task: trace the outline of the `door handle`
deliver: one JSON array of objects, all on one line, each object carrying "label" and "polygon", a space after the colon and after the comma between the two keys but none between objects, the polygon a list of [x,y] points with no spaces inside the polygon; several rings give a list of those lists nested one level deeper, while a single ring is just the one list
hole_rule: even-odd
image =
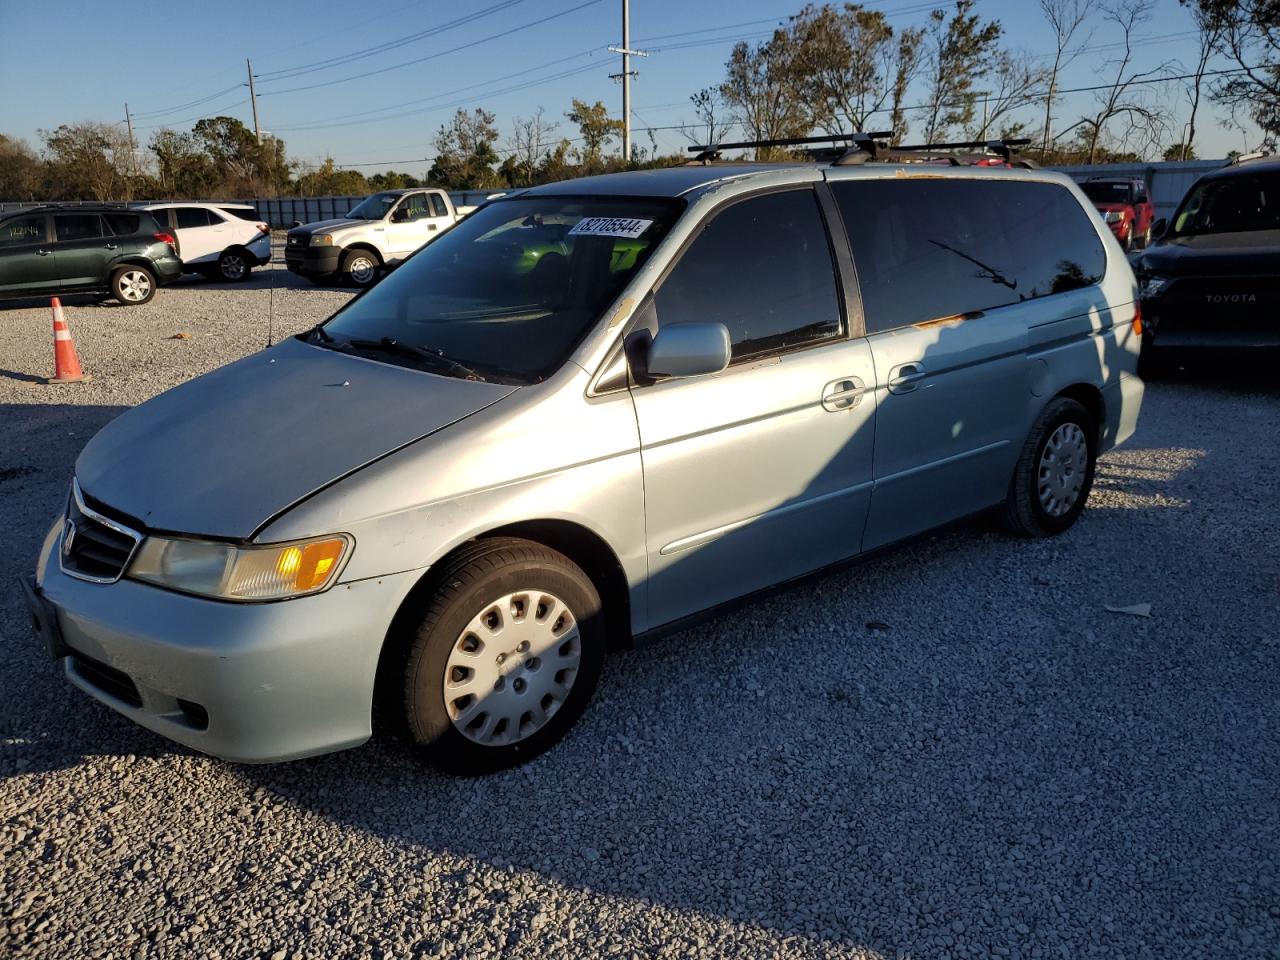
[{"label": "door handle", "polygon": [[823,388],[822,403],[824,409],[830,412],[835,412],[851,409],[858,405],[865,390],[865,384],[859,377],[847,377],[829,383]]},{"label": "door handle", "polygon": [[889,371],[888,389],[892,393],[901,395],[915,391],[919,382],[927,375],[924,366],[918,362],[909,362],[896,366]]},{"label": "door handle", "polygon": [[42,249],[37,249],[37,254],[41,256],[47,256],[51,254],[52,250]]}]

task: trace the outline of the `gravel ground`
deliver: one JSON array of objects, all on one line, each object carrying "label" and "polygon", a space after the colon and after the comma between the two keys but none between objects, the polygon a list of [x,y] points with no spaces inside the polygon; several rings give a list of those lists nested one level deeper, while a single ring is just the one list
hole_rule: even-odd
[{"label": "gravel ground", "polygon": [[[976,521],[772,596],[742,611],[610,661],[595,704],[566,743],[527,767],[484,779],[454,780],[421,767],[392,742],[295,764],[243,768],[194,754],[140,729],[72,689],[30,639],[17,590],[0,591],[0,955],[12,957],[638,957],[1280,957],[1280,728],[1275,705],[1279,662],[1280,390],[1264,377],[1252,386],[1192,373],[1152,386],[1138,436],[1102,461],[1090,508],[1073,531],[1050,542],[1012,542]],[[75,306],[67,314],[92,384],[57,388],[35,382],[50,371],[49,314],[43,301],[0,308],[0,511],[7,546],[2,582],[30,570],[38,539],[63,496],[75,454],[97,427],[129,405],[263,344],[268,287],[261,277],[239,288],[197,282],[165,290],[146,308]],[[347,295],[314,289],[280,273],[274,296],[276,332],[293,332],[320,319]],[[1151,602],[1150,619],[1108,612],[1105,606]]]}]

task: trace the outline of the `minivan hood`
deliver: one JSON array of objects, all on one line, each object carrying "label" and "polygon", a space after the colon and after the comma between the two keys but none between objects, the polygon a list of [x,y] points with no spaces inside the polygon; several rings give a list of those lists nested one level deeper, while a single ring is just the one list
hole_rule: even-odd
[{"label": "minivan hood", "polygon": [[1262,274],[1280,270],[1280,230],[1192,235],[1162,241],[1143,252],[1138,263],[1138,269],[1145,274],[1172,277],[1191,275],[1214,275],[1233,276]]},{"label": "minivan hood", "polygon": [[359,358],[291,339],[186,383],[120,415],[92,438],[76,461],[76,476],[84,493],[108,509],[122,513],[150,529],[241,540],[250,538],[264,523],[307,496],[384,455],[457,422],[513,393],[514,386],[456,379]]}]

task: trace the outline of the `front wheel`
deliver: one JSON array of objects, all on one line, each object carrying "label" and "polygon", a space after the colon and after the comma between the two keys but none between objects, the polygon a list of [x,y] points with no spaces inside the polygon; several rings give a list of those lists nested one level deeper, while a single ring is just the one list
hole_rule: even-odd
[{"label": "front wheel", "polygon": [[1060,396],[1049,404],[1032,427],[1015,468],[1002,517],[1005,527],[1013,534],[1028,537],[1046,537],[1059,534],[1072,526],[1083,510],[1093,483],[1097,452],[1098,426],[1087,410],[1077,401]]},{"label": "front wheel", "polygon": [[351,285],[362,288],[370,286],[376,281],[379,265],[377,258],[372,254],[363,250],[354,250],[346,252],[342,260],[341,272],[344,278]]},{"label": "front wheel", "polygon": [[156,281],[153,273],[145,267],[130,264],[119,268],[112,273],[109,286],[112,297],[124,305],[142,305],[151,300],[156,290]]},{"label": "front wheel", "polygon": [[436,766],[460,774],[482,774],[522,763],[542,753],[563,738],[582,713],[594,692],[603,662],[605,633],[599,595],[589,577],[566,556],[535,543],[506,538],[480,542],[453,561],[437,580],[440,585],[407,638],[403,638],[403,714],[410,738]]}]

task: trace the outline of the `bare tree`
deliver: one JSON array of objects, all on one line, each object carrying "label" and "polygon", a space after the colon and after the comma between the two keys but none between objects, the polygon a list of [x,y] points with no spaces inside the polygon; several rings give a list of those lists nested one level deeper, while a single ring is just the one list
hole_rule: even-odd
[{"label": "bare tree", "polygon": [[892,139],[893,144],[901,143],[908,130],[905,116],[904,102],[908,89],[923,65],[923,46],[924,30],[918,29],[903,29],[898,36],[897,52],[891,92],[890,125],[893,134]]},{"label": "bare tree", "polygon": [[1233,119],[1243,110],[1264,131],[1265,143],[1271,144],[1280,133],[1280,4],[1275,0],[1194,0],[1210,19],[1222,23],[1222,50],[1238,65],[1238,72],[1217,82],[1212,92],[1213,99],[1229,107]]},{"label": "bare tree", "polygon": [[1186,92],[1190,107],[1189,118],[1181,141],[1180,160],[1189,160],[1194,150],[1197,114],[1202,95],[1203,82],[1209,61],[1220,50],[1226,29],[1226,21],[1213,10],[1200,6],[1194,6],[1191,12],[1199,34],[1199,48],[1197,61],[1191,77],[1185,83]]},{"label": "bare tree", "polygon": [[[719,89],[715,87],[707,87],[690,96],[698,124],[690,126],[682,126],[680,131],[691,144],[712,146],[721,142],[732,123],[724,116],[725,104]],[[653,152],[656,157],[657,145],[653,142]]]},{"label": "bare tree", "polygon": [[1057,95],[1059,76],[1080,54],[1091,38],[1092,33],[1082,36],[1081,41],[1075,48],[1069,49],[1075,37],[1081,30],[1090,13],[1089,0],[1039,0],[1041,9],[1054,35],[1055,45],[1054,59],[1048,75],[1048,92],[1046,97],[1042,152],[1047,154],[1050,144],[1052,120],[1051,112]]},{"label": "bare tree", "polygon": [[1136,135],[1148,146],[1156,146],[1167,122],[1166,112],[1143,97],[1141,83],[1167,72],[1168,64],[1162,63],[1144,71],[1132,70],[1135,34],[1150,18],[1154,0],[1122,0],[1104,11],[1104,18],[1114,25],[1114,32],[1123,48],[1120,56],[1108,64],[1114,68],[1113,78],[1105,89],[1096,95],[1097,111],[1081,118],[1089,164],[1095,162],[1099,145],[1110,122],[1119,117],[1127,118],[1129,125],[1121,141],[1128,145]]},{"label": "bare tree", "polygon": [[1001,51],[987,76],[993,88],[984,96],[981,120],[972,124],[968,131],[972,139],[980,140],[988,138],[992,130],[999,130],[1006,126],[1013,113],[1032,104],[1049,77],[1049,70],[1034,65],[1032,58],[1027,54]]},{"label": "bare tree", "polygon": [[534,184],[537,171],[553,142],[552,136],[559,125],[546,121],[544,108],[539,106],[535,113],[528,119],[517,117],[513,120],[513,132],[507,150],[510,155],[517,182],[513,185],[526,186]]}]

